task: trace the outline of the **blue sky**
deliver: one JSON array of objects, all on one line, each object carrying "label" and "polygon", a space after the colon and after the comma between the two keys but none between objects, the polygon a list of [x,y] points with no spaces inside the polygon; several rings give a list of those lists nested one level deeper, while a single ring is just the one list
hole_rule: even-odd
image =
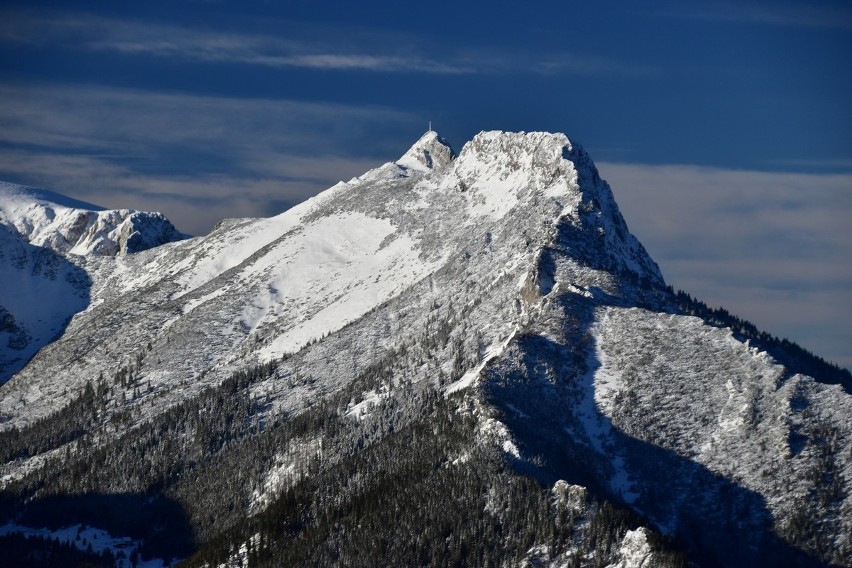
[{"label": "blue sky", "polygon": [[431,122],[457,148],[482,129],[561,131],[588,149],[613,189],[629,225],[659,263],[668,281],[715,305],[722,305],[777,335],[788,337],[823,356],[852,368],[852,99],[852,9],[846,3],[518,2],[461,3],[182,1],[136,3],[7,1],[0,6],[0,180],[44,187],[101,205],[164,211],[184,232],[204,233],[222,217],[273,215],[337,182],[400,156]]}]

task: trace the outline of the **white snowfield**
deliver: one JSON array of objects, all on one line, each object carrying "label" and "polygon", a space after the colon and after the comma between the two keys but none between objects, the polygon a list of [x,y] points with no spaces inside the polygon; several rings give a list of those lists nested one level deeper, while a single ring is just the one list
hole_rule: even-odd
[{"label": "white snowfield", "polygon": [[0,226],[0,383],[9,378],[13,372],[17,371],[42,347],[50,342],[60,333],[65,322],[75,314],[86,308],[88,301],[86,286],[87,276],[84,271],[51,250],[32,246]]},{"label": "white snowfield", "polygon": [[[260,421],[302,410],[351,383],[366,369],[395,353],[394,379],[345,409],[353,424],[368,424],[401,381],[439,388],[447,396],[470,396],[481,420],[482,443],[494,443],[513,459],[538,466],[552,450],[552,463],[559,463],[559,448],[576,448],[594,464],[601,486],[665,530],[675,534],[686,513],[710,509],[719,492],[744,491],[781,530],[809,503],[817,468],[826,461],[819,444],[829,431],[836,456],[852,456],[852,398],[841,389],[792,373],[730,332],[674,310],[658,267],[627,228],[611,192],[584,151],[562,134],[484,132],[465,145],[457,156],[435,132],[428,132],[398,159],[338,185],[273,218],[226,220],[208,235],[116,257],[57,255],[69,272],[89,281],[65,296],[72,313],[20,315],[22,322],[72,317],[60,338],[47,344],[0,389],[0,430],[23,426],[61,408],[89,382],[131,367],[144,389],[131,388],[110,400],[103,415],[103,440],[116,434],[106,426],[112,413],[132,410],[133,426],[239,371],[263,362],[279,361],[274,375],[251,386],[251,395],[266,402]],[[852,539],[852,459],[833,460],[843,497],[823,516],[840,520],[828,528],[838,555]],[[652,564],[646,533],[637,529],[623,538],[621,567]],[[262,507],[291,475],[291,456],[282,456],[254,497],[255,507]],[[4,465],[0,486],[38,464],[35,458]],[[666,463],[677,498],[665,495],[652,455]],[[8,285],[0,304],[17,306],[29,300]],[[9,340],[17,331],[11,324],[0,329],[0,341]],[[0,278],[17,260],[7,254]],[[31,289],[53,294],[44,281]]]}]

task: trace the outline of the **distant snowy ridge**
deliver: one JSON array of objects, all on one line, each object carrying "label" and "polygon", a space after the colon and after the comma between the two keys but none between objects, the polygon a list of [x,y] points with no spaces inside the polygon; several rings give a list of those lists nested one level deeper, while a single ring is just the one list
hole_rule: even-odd
[{"label": "distant snowy ridge", "polygon": [[110,210],[44,190],[0,182],[0,223],[11,229],[32,245],[49,248],[55,251],[77,255],[91,255],[112,256],[133,253],[185,238],[163,214],[125,209]]}]

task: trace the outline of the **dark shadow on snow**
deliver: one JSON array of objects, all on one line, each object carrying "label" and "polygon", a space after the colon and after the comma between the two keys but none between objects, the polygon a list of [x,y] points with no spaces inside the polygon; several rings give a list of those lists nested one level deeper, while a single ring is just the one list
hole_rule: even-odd
[{"label": "dark shadow on snow", "polygon": [[[593,376],[600,364],[594,355],[594,343],[588,331],[594,320],[594,308],[603,298],[590,299],[572,293],[561,296],[569,338],[565,346],[539,334],[518,337],[516,348],[521,352],[522,364],[510,370],[497,365],[488,368],[483,388],[490,401],[502,411],[502,420],[509,429],[524,459],[514,461],[516,469],[549,485],[560,479],[589,488],[592,495],[630,508],[666,532],[702,566],[823,566],[822,562],[807,555],[781,539],[773,532],[771,515],[762,496],[714,473],[702,465],[668,450],[629,436],[618,430],[593,402]],[[610,479],[617,473],[613,464],[613,455],[619,455],[627,465],[631,480],[641,485],[641,493],[634,499],[627,499],[611,486]],[[578,417],[584,396],[596,422],[610,433],[611,446],[593,448],[586,428]],[[676,527],[657,524],[670,521],[677,518]]]},{"label": "dark shadow on snow", "polygon": [[87,308],[90,300],[91,279],[84,270],[53,250],[32,245],[3,227],[0,227],[0,386],[26,366],[40,349],[61,337],[74,315]]}]

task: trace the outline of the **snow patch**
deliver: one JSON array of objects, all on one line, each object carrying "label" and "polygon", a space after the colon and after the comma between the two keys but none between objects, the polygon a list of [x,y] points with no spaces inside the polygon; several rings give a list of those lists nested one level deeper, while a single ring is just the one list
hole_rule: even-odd
[{"label": "snow patch", "polygon": [[491,438],[497,441],[502,449],[507,453],[518,459],[521,457],[519,450],[505,424],[493,418],[488,418],[481,422],[480,430],[481,435],[485,438]]},{"label": "snow patch", "polygon": [[54,530],[46,528],[33,528],[15,524],[11,522],[0,527],[0,536],[19,534],[30,537],[38,537],[44,539],[52,539],[62,543],[69,544],[85,552],[90,546],[93,553],[100,554],[108,550],[116,557],[116,568],[160,568],[176,565],[180,559],[173,559],[169,562],[159,558],[144,560],[137,563],[132,563],[132,558],[142,543],[129,537],[115,537],[104,530],[78,524]]},{"label": "snow patch", "polygon": [[322,439],[318,438],[291,442],[286,452],[279,453],[275,457],[274,464],[267,473],[261,487],[252,493],[249,509],[250,513],[256,513],[262,510],[267,506],[284,490],[293,485],[305,476],[305,470],[298,466],[308,463],[312,457],[318,456],[322,459],[323,451]]},{"label": "snow patch", "polygon": [[189,313],[201,305],[224,294],[226,290],[224,288],[220,288],[210,293],[200,297],[189,300],[183,305],[182,311],[184,315]]},{"label": "snow patch", "polygon": [[255,534],[247,542],[243,542],[238,550],[232,554],[230,556],[227,561],[217,566],[217,568],[248,568],[249,564],[249,546],[256,549],[260,542],[260,534]]},{"label": "snow patch", "polygon": [[[297,351],[310,342],[335,331],[401,292],[433,271],[445,260],[425,261],[419,256],[418,243],[407,234],[396,233],[396,228],[389,220],[370,217],[361,212],[329,216],[304,226],[300,238],[277,243],[273,253],[268,254],[241,273],[239,278],[245,282],[262,277],[267,283],[243,313],[243,323],[253,330],[273,322],[286,328],[259,351],[260,359],[266,361]],[[285,312],[289,321],[277,321]]]},{"label": "snow patch", "polygon": [[490,346],[487,348],[482,361],[474,368],[469,370],[458,380],[452,383],[445,388],[445,394],[450,394],[470,387],[478,378],[481,372],[489,362],[503,353],[509,344],[517,334],[519,329],[516,325],[505,340],[499,344]]},{"label": "snow patch", "polygon": [[650,568],[656,565],[656,561],[651,544],[649,542],[647,529],[640,527],[635,530],[628,530],[622,540],[618,555],[619,560],[613,564],[609,564],[607,568]]},{"label": "snow patch", "polygon": [[382,385],[380,391],[372,390],[363,394],[363,400],[356,404],[350,403],[345,414],[347,416],[352,416],[359,420],[364,420],[372,411],[375,406],[381,403],[382,400],[387,399],[390,395],[387,385]]}]

